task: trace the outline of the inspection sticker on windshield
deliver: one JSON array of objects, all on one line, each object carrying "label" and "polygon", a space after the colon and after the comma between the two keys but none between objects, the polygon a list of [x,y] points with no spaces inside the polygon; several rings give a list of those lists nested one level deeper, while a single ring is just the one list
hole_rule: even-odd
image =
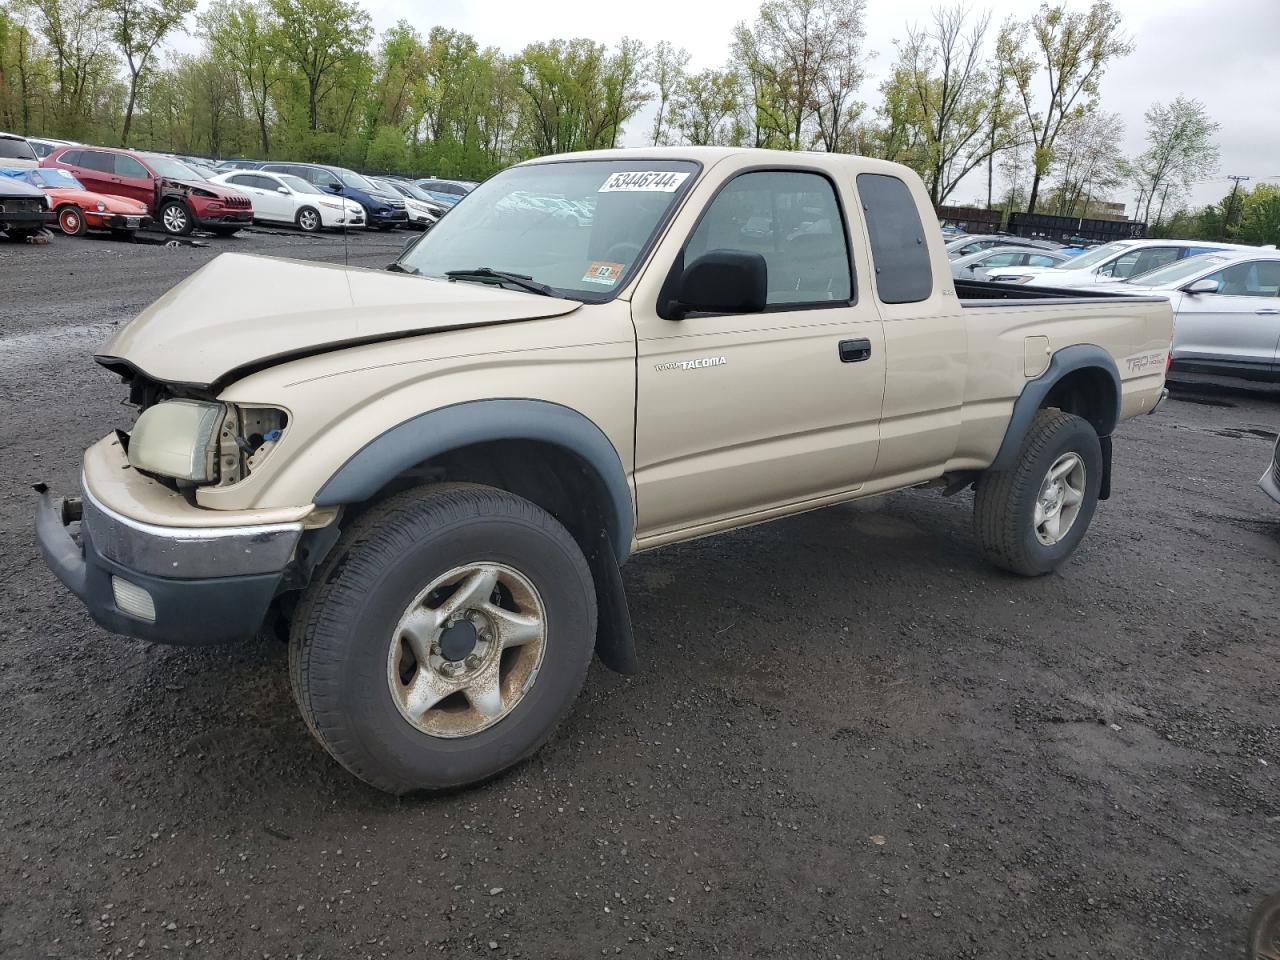
[{"label": "inspection sticker on windshield", "polygon": [[689,172],[653,171],[630,171],[616,173],[610,176],[598,190],[599,193],[612,192],[674,192],[689,176]]},{"label": "inspection sticker on windshield", "polygon": [[625,267],[622,263],[599,261],[592,261],[581,281],[611,286],[617,282]]}]

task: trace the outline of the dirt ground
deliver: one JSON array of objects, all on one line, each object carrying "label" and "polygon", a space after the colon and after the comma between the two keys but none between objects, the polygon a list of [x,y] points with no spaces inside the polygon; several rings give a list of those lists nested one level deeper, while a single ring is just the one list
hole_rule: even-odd
[{"label": "dirt ground", "polygon": [[[630,679],[593,667],[581,702],[555,739],[532,761],[485,787],[444,797],[396,801],[354,781],[311,740],[289,696],[283,645],[268,643],[196,651],[146,645],[103,634],[42,565],[34,542],[32,482],[73,491],[82,448],[127,418],[121,385],[89,358],[114,327],[216,253],[229,249],[341,261],[343,242],[275,232],[180,249],[58,238],[46,248],[0,244],[0,400],[0,614],[0,957],[491,958],[1240,957],[1251,908],[1280,885],[1280,723],[1276,661],[1280,509],[1253,485],[1270,459],[1280,408],[1266,393],[1180,392],[1155,415],[1123,425],[1115,439],[1115,489],[1073,562],[1047,579],[1017,580],[983,565],[970,530],[971,496],[912,490],[632,558],[624,570],[644,668]],[[402,236],[367,235],[350,244],[351,263],[381,267],[397,253]]]}]

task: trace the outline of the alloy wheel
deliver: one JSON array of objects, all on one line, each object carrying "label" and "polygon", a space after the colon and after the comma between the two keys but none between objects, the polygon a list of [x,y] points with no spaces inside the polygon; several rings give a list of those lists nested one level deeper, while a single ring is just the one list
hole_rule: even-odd
[{"label": "alloy wheel", "polygon": [[1067,452],[1055,460],[1043,480],[1035,500],[1034,513],[1034,525],[1037,538],[1042,545],[1049,546],[1055,545],[1067,535],[1079,514],[1084,498],[1086,486],[1086,473],[1083,459],[1076,452]]},{"label": "alloy wheel", "polygon": [[536,588],[521,572],[502,564],[482,562],[456,567],[434,580],[407,606],[390,640],[386,677],[395,703],[404,719],[421,732],[441,738],[466,737],[483,731],[509,715],[536,680],[547,646],[546,610]]}]

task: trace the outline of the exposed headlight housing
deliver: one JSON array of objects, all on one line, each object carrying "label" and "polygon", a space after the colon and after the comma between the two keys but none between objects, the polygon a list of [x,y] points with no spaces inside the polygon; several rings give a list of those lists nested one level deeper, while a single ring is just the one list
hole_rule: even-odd
[{"label": "exposed headlight housing", "polygon": [[153,404],[141,413],[128,440],[129,464],[140,471],[190,484],[227,486],[247,476],[266,459],[279,440],[289,419],[285,411],[270,407],[249,407],[206,401],[175,399]]},{"label": "exposed headlight housing", "polygon": [[212,483],[218,479],[218,448],[219,432],[228,410],[224,404],[190,400],[170,400],[150,406],[140,415],[130,436],[128,455],[131,466],[145,472],[195,483]]},{"label": "exposed headlight housing", "polygon": [[98,201],[96,205],[97,212],[104,212],[106,209],[106,204],[102,201]]}]

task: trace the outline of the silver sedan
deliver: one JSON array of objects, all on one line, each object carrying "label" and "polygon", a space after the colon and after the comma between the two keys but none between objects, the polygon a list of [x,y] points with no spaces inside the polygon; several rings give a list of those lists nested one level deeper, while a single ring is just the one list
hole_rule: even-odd
[{"label": "silver sedan", "polygon": [[990,268],[1018,266],[1045,267],[1053,267],[1067,260],[1069,256],[1052,251],[1012,246],[998,246],[976,252],[951,261],[951,268],[954,279],[987,280]]},{"label": "silver sedan", "polygon": [[1224,375],[1255,380],[1280,380],[1280,253],[1273,248],[1248,248],[1203,254],[1185,259],[1108,288],[1117,292],[1168,297],[1175,313],[1175,331],[1172,352],[1173,369],[1180,372]]}]

